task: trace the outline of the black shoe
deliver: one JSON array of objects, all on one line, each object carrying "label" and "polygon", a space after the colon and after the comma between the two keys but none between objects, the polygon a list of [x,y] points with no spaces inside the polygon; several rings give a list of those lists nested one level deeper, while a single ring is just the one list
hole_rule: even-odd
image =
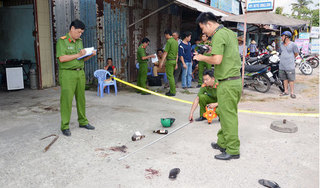
[{"label": "black shoe", "polygon": [[240,158],[240,155],[231,155],[225,152],[220,153],[222,154],[216,155],[215,154],[215,159],[222,160],[238,159]]},{"label": "black shoe", "polygon": [[202,86],[200,85],[195,86],[198,88],[199,88]]},{"label": "black shoe", "polygon": [[172,179],[176,179],[177,175],[180,173],[180,169],[179,168],[175,168],[171,170],[169,174],[169,178]]},{"label": "black shoe", "polygon": [[220,152],[225,152],[226,149],[219,146],[217,143],[213,142],[212,141],[211,145],[213,149],[216,149],[222,151]]},{"label": "black shoe", "polygon": [[85,125],[79,125],[80,128],[85,128],[89,130],[94,130],[95,128],[95,127],[89,124]]},{"label": "black shoe", "polygon": [[202,116],[200,117],[195,119],[195,121],[201,121],[206,120],[206,118]]},{"label": "black shoe", "polygon": [[63,135],[67,136],[71,136],[71,133],[69,129],[64,129],[66,130],[62,130]]},{"label": "black shoe", "polygon": [[168,92],[164,95],[170,96],[174,96],[176,95],[169,92]]},{"label": "black shoe", "polygon": [[152,95],[149,93],[141,93],[141,95]]}]

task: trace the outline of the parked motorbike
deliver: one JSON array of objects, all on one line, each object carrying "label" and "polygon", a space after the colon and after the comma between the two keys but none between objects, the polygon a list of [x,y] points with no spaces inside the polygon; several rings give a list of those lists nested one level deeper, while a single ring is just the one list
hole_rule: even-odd
[{"label": "parked motorbike", "polygon": [[313,55],[315,56],[312,56],[306,59],[306,62],[311,65],[312,68],[317,68],[319,65],[319,59],[318,55]]},{"label": "parked motorbike", "polygon": [[253,87],[256,91],[263,93],[265,93],[269,91],[271,86],[271,82],[274,82],[273,74],[270,72],[271,68],[269,66],[265,65],[258,64],[256,65],[247,65],[245,66],[244,83],[244,87],[248,87],[249,86]]},{"label": "parked motorbike", "polygon": [[247,59],[246,60],[246,64],[250,65],[261,64],[267,64],[268,62],[268,60],[270,56],[271,55],[267,54],[263,53],[265,54],[260,54],[259,56],[255,57],[251,57]]},{"label": "parked motorbike", "polygon": [[296,57],[295,66],[298,66],[300,71],[304,74],[307,75],[311,75],[313,71],[313,69],[310,64],[306,63],[306,61],[303,57],[302,59],[303,55],[301,51],[300,49],[299,56]]},{"label": "parked motorbike", "polygon": [[318,67],[319,65],[319,59],[318,55],[306,55],[302,53],[300,53],[301,58],[305,59],[306,63],[310,64],[310,65],[313,69]]},{"label": "parked motorbike", "polygon": [[279,53],[275,51],[273,51],[272,53],[271,51],[271,56],[269,58],[268,64],[267,64],[271,69],[271,73],[273,74],[274,82],[270,83],[272,84],[274,84],[282,91],[280,92],[284,92],[284,88],[282,80],[279,77],[279,64],[280,62]]}]

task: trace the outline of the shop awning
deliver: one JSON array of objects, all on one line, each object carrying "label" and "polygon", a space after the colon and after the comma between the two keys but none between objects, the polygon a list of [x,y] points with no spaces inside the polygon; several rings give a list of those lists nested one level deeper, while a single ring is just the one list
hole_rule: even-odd
[{"label": "shop awning", "polygon": [[210,6],[194,0],[175,0],[174,3],[178,5],[186,7],[190,9],[196,10],[200,12],[211,12],[216,16],[220,16],[222,17],[232,15],[232,14],[225,12]]},{"label": "shop awning", "polygon": [[[308,24],[308,22],[307,21],[291,18],[270,12],[258,12],[256,13],[248,13],[247,16],[247,23],[250,24],[269,24],[287,27],[292,28],[299,28],[304,26]],[[242,13],[242,15],[238,15],[232,16],[222,17],[222,21],[237,22],[243,23],[245,19],[245,17]]]},{"label": "shop awning", "polygon": [[187,8],[201,12],[212,12],[215,16],[222,17],[226,17],[229,15],[234,15],[215,8],[205,4],[198,2],[194,0],[175,0],[173,1],[172,1],[166,5],[163,6],[145,16],[137,21],[133,23],[128,25],[128,29],[141,21],[149,17],[166,8],[172,5],[172,4],[176,4],[180,6],[183,6]]}]

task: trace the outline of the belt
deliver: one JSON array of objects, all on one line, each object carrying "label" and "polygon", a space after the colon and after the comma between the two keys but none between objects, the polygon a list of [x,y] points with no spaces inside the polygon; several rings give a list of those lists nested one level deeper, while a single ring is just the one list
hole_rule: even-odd
[{"label": "belt", "polygon": [[82,68],[76,68],[74,69],[69,69],[67,70],[72,70],[79,71],[84,69]]},{"label": "belt", "polygon": [[167,61],[173,60],[177,60],[175,59],[167,59]]},{"label": "belt", "polygon": [[236,77],[231,77],[225,79],[219,80],[218,79],[219,82],[231,80],[236,80],[242,78],[239,76],[234,76]]}]

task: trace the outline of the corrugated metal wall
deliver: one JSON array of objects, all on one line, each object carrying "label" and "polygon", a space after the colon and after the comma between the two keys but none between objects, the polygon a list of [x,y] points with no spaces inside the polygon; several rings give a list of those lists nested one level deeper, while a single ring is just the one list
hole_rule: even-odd
[{"label": "corrugated metal wall", "polygon": [[91,81],[94,77],[93,74],[95,70],[103,68],[106,64],[106,60],[109,56],[113,59],[114,63],[118,70],[117,73],[120,78],[126,79],[128,74],[127,69],[127,8],[121,5],[120,6],[121,1],[88,0],[87,0],[53,0],[54,24],[56,34],[55,42],[60,37],[66,34],[69,30],[69,26],[73,19],[79,19],[85,23],[86,27],[85,31],[82,36],[84,47],[95,47],[97,50],[97,55],[85,63],[85,70],[87,82]]},{"label": "corrugated metal wall", "polygon": [[69,30],[70,23],[76,18],[80,19],[79,14],[78,0],[54,0],[53,3],[53,9],[54,19],[53,26],[56,33],[55,34],[56,38],[54,39],[56,40],[60,37],[65,35]]},{"label": "corrugated metal wall", "polygon": [[[115,0],[53,0],[54,22],[55,40],[68,32],[71,21],[77,18],[83,21],[86,25],[86,29],[82,37],[84,43],[84,47],[89,47],[94,46],[97,50],[97,56],[93,58],[85,63],[85,69],[87,81],[93,80],[93,74],[96,69],[100,69],[104,67],[106,63],[106,59],[110,56],[113,60],[114,64],[117,68],[117,76],[123,79],[131,81],[135,80],[136,76],[135,61],[136,63],[136,51],[142,38],[147,37],[151,40],[151,44],[147,51],[149,53],[155,53],[156,49],[165,45],[166,41],[162,32],[168,28],[179,31],[181,19],[180,12],[175,13],[171,11],[172,7],[164,10],[140,22],[128,30],[127,26],[132,23],[138,20],[152,11],[168,3],[167,1],[161,0],[162,3],[158,3],[159,0],[135,0],[133,6],[128,8],[125,0],[113,1]],[[127,52],[130,47],[130,53]]]},{"label": "corrugated metal wall", "polygon": [[127,24],[127,15],[128,15],[126,7],[108,3],[104,1],[104,16],[105,50],[105,62],[107,58],[112,58],[114,64],[117,68],[117,73],[120,78],[126,79],[127,75]]},{"label": "corrugated metal wall", "polygon": [[[96,2],[92,0],[81,0],[80,3],[80,20],[83,21],[86,27],[85,31],[81,37],[83,41],[83,45],[85,48],[88,47],[93,47],[97,50],[97,37],[96,26],[97,28],[96,19]],[[89,60],[85,62],[85,72],[87,81],[91,81],[93,79],[94,75],[93,76],[95,69],[96,71],[99,67],[97,61],[97,56],[94,56]]]}]

